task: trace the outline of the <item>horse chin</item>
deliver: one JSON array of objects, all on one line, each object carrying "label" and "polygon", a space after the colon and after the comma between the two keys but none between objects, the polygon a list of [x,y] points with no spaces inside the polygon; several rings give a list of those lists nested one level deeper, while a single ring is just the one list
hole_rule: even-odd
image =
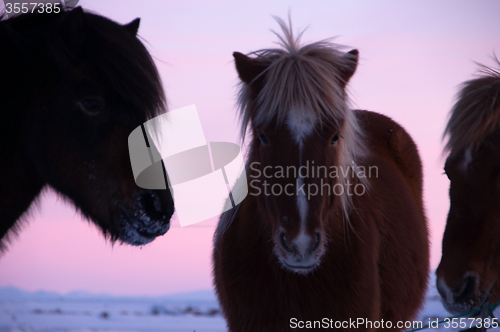
[{"label": "horse chin", "polygon": [[481,302],[475,302],[477,301],[470,300],[466,302],[456,303],[451,303],[451,304],[443,300],[442,303],[443,306],[450,314],[455,315],[463,314],[479,308],[479,303]]},{"label": "horse chin", "polygon": [[289,263],[284,260],[280,259],[280,262],[283,268],[289,271],[297,274],[306,275],[314,271],[319,265],[319,261],[317,261],[310,265],[306,265],[292,264]]},{"label": "horse chin", "polygon": [[309,257],[305,259],[298,259],[297,257],[288,255],[285,253],[283,253],[281,249],[275,247],[274,253],[277,258],[279,263],[283,269],[296,274],[306,275],[312,272],[319,267],[321,259],[322,251],[313,257]]},{"label": "horse chin", "polygon": [[[437,288],[441,298],[442,305],[450,314],[455,315],[463,314],[478,309],[487,304],[496,303],[491,296],[493,290],[494,284],[488,283],[483,281],[482,289],[479,289],[478,284],[479,276],[476,272],[470,271],[464,274],[464,279],[465,283],[459,287],[450,289],[444,281],[444,278],[438,277],[437,284]],[[485,289],[484,289],[486,285],[490,285]]]},{"label": "horse chin", "polygon": [[146,244],[152,242],[157,237],[165,234],[170,229],[170,222],[167,216],[159,220],[153,219],[143,211],[139,210],[132,210],[121,206],[121,211],[119,221],[121,228],[118,236],[123,242],[137,246]]},{"label": "horse chin", "polygon": [[317,269],[321,262],[321,259],[325,251],[324,242],[323,242],[312,249],[301,253],[295,250],[289,251],[284,250],[283,245],[279,239],[274,239],[274,254],[283,269],[296,274],[306,275]]},{"label": "horse chin", "polygon": [[478,291],[475,296],[463,301],[459,301],[449,302],[442,298],[442,305],[450,314],[455,315],[463,314],[480,308],[484,304],[487,297],[484,293]]}]

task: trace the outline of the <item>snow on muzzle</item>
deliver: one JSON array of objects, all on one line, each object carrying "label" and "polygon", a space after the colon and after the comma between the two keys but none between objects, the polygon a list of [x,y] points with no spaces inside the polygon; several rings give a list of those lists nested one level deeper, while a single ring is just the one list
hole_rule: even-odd
[{"label": "snow on muzzle", "polygon": [[122,241],[132,245],[141,245],[146,244],[152,241],[158,236],[165,234],[170,229],[170,219],[174,211],[174,206],[172,198],[169,191],[147,190],[142,190],[135,195],[135,206],[123,204],[119,205],[120,213],[119,218],[120,230],[119,237]]}]

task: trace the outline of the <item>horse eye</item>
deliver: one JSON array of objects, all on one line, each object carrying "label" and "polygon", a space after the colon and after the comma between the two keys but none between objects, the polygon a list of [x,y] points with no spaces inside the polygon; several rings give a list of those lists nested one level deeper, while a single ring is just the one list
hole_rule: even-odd
[{"label": "horse eye", "polygon": [[87,99],[79,102],[79,104],[82,110],[88,115],[93,116],[98,115],[101,111],[103,107],[102,102],[99,100],[91,99]]},{"label": "horse eye", "polygon": [[339,139],[339,137],[338,132],[332,139],[331,143],[329,144],[334,145]]},{"label": "horse eye", "polygon": [[269,142],[263,133],[259,133],[259,138],[263,144],[268,145],[269,143]]}]

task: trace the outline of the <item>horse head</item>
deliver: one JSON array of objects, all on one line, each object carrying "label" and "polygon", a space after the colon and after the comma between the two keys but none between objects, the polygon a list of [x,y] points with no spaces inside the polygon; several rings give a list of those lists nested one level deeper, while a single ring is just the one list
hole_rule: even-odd
[{"label": "horse head", "polygon": [[[340,52],[333,43],[325,42],[314,43],[301,48],[283,22],[278,20],[286,36],[282,41],[283,49],[270,49],[254,52],[255,58],[237,52],[233,53],[237,71],[242,82],[242,89],[240,93],[240,110],[243,121],[242,132],[243,137],[248,127],[252,137],[249,160],[250,194],[256,196],[260,217],[266,231],[270,233],[275,256],[284,268],[297,273],[306,274],[312,271],[320,264],[329,236],[341,228],[350,202],[345,192],[349,176],[332,176],[331,164],[348,169],[356,148],[358,129],[355,117],[347,106],[345,87],[356,68],[358,56],[357,49],[347,53]],[[336,216],[337,223],[329,223],[333,211],[337,211]]]},{"label": "horse head", "polygon": [[500,278],[500,260],[498,240],[500,236],[500,100],[500,72],[491,68],[483,66],[483,74],[478,78],[464,83],[460,92],[445,133],[450,137],[446,149],[450,152],[445,165],[445,172],[450,180],[450,208],[443,240],[442,259],[437,271],[437,287],[446,309],[453,314],[462,313],[479,308],[487,301],[491,303],[500,301],[498,289]]},{"label": "horse head", "polygon": [[25,58],[21,76],[27,78],[23,90],[16,90],[16,95],[10,96],[26,107],[20,137],[23,153],[40,182],[53,188],[81,211],[83,215],[99,226],[107,237],[134,245],[146,244],[169,230],[169,222],[174,209],[172,197],[169,190],[143,190],[135,185],[130,162],[128,148],[128,134],[147,120],[166,111],[163,89],[157,70],[151,57],[137,36],[139,18],[124,26],[98,15],[85,12],[79,7],[70,12],[55,14],[28,14],[12,19],[9,28],[14,34]]}]

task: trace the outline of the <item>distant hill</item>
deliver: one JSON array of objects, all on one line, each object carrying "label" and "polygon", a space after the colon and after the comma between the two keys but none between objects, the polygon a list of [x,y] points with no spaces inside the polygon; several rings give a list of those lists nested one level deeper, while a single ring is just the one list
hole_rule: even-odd
[{"label": "distant hill", "polygon": [[101,293],[93,293],[85,291],[74,291],[66,294],[62,294],[54,292],[42,291],[38,291],[32,292],[24,290],[12,286],[0,287],[0,301],[7,300],[60,300],[65,299],[69,300],[74,299],[103,300],[118,300],[149,301],[154,300],[158,301],[179,302],[190,302],[194,301],[199,302],[204,302],[208,303],[217,301],[215,294],[213,290],[203,290],[179,293],[157,296],[131,296],[129,295],[119,296]]},{"label": "distant hill", "polygon": [[57,293],[53,292],[42,291],[30,292],[11,286],[0,288],[0,300],[5,300],[28,299],[59,299],[63,297],[62,295]]}]

